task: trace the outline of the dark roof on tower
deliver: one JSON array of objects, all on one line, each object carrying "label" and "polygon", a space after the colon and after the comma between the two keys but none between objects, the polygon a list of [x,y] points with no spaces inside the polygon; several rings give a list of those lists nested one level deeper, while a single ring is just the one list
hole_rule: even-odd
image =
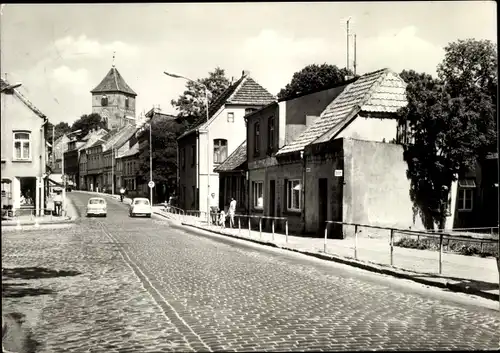
[{"label": "dark roof on tower", "polygon": [[103,93],[120,92],[129,94],[134,96],[138,96],[128,85],[123,78],[117,69],[113,66],[104,78],[90,93]]}]

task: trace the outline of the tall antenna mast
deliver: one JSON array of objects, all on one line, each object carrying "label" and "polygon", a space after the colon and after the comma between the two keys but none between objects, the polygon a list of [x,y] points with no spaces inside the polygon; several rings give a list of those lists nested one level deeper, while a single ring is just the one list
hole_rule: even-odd
[{"label": "tall antenna mast", "polygon": [[354,70],[354,77],[356,74],[356,68],[357,64],[356,59],[356,34],[354,34],[354,60],[353,64]]},{"label": "tall antenna mast", "polygon": [[346,64],[347,72],[349,69],[349,24],[351,17],[349,17],[347,21],[347,66]]}]

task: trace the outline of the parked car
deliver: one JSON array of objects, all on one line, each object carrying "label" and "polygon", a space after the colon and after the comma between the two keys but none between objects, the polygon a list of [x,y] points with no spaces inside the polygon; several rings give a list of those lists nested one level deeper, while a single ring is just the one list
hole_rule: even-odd
[{"label": "parked car", "polygon": [[151,217],[152,212],[152,208],[148,199],[146,198],[139,197],[133,199],[130,205],[129,212],[129,216],[132,217],[139,215],[143,215],[147,217]]},{"label": "parked car", "polygon": [[107,204],[105,199],[98,197],[93,197],[89,199],[87,206],[87,217],[94,216],[101,216],[106,217],[107,215]]}]

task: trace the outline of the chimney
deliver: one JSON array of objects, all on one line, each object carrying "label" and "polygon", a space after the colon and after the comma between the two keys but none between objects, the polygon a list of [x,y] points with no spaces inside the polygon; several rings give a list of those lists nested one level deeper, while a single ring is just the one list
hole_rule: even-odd
[{"label": "chimney", "polygon": [[242,73],[242,77],[245,77],[250,75],[250,72],[247,70],[243,70]]}]

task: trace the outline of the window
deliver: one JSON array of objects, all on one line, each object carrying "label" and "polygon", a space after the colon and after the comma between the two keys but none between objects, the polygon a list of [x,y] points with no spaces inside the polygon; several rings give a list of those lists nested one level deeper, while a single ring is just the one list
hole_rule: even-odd
[{"label": "window", "polygon": [[219,164],[223,162],[227,157],[227,140],[223,139],[215,139],[214,142],[214,164]]},{"label": "window", "polygon": [[108,97],[105,95],[104,94],[101,98],[101,106],[107,106],[108,104]]},{"label": "window", "polygon": [[28,161],[31,160],[31,132],[14,132],[14,160],[24,160]]},{"label": "window", "polygon": [[463,180],[459,180],[458,201],[458,211],[471,211],[473,208],[473,203],[474,193],[476,186],[474,179],[467,179]]},{"label": "window", "polygon": [[125,108],[129,108],[129,97],[125,97]]},{"label": "window", "polygon": [[253,190],[252,188],[253,202],[254,208],[263,208],[263,181],[255,181],[257,182],[253,182]]},{"label": "window", "polygon": [[259,150],[260,140],[260,124],[258,121],[254,126],[254,153],[258,153],[260,149]]},{"label": "window", "polygon": [[268,152],[272,152],[274,147],[274,139],[275,121],[274,117],[270,117],[268,121]]},{"label": "window", "polygon": [[191,166],[194,166],[196,162],[196,145],[192,145],[191,148],[191,158],[192,158],[191,162]]},{"label": "window", "polygon": [[290,180],[288,181],[287,190],[287,208],[290,210],[300,211],[301,209],[301,187],[300,180]]},{"label": "window", "polygon": [[228,112],[227,115],[227,121],[231,123],[234,123],[234,113],[232,112]]}]

